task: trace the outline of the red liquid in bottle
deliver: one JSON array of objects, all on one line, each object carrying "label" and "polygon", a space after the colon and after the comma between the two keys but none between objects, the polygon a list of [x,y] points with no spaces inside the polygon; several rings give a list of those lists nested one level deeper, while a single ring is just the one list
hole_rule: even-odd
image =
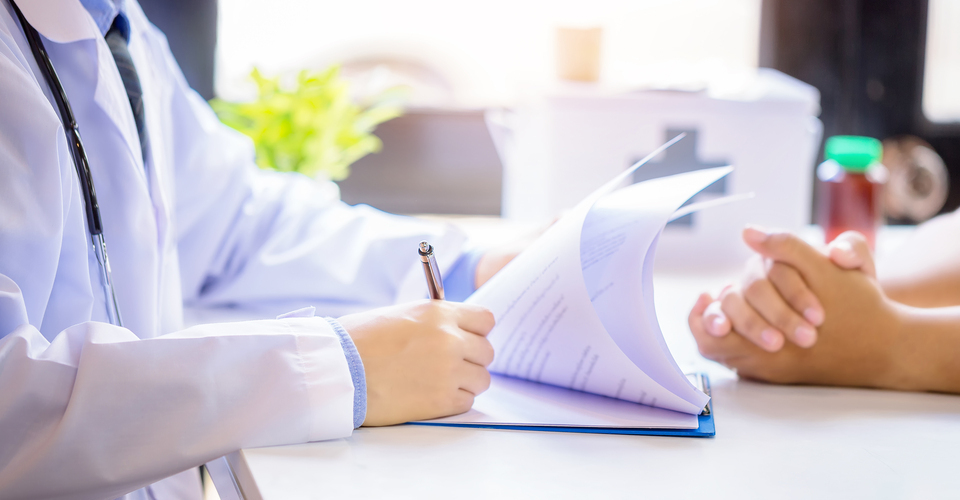
[{"label": "red liquid in bottle", "polygon": [[[864,173],[847,171],[835,162],[826,162],[818,168],[819,187],[817,212],[818,222],[824,230],[826,243],[831,242],[844,231],[853,230],[860,232],[866,237],[871,249],[875,248],[876,232],[880,222],[880,201],[882,182],[876,172],[868,171]],[[879,170],[884,167],[878,165]]]}]

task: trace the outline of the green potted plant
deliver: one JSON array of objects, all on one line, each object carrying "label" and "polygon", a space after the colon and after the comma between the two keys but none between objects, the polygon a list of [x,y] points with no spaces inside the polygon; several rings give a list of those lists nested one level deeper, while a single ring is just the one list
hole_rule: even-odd
[{"label": "green potted plant", "polygon": [[320,72],[300,71],[292,88],[284,88],[279,77],[270,78],[263,76],[256,67],[250,74],[258,89],[257,99],[251,102],[230,102],[218,99],[211,100],[211,105],[223,123],[249,136],[255,144],[258,165],[262,168],[303,173],[308,176],[341,180],[348,177],[350,165],[367,154],[380,151],[383,143],[372,133],[377,125],[400,115],[399,96],[396,91],[386,91],[371,102],[362,106],[351,99],[348,82],[340,77],[338,64]]}]

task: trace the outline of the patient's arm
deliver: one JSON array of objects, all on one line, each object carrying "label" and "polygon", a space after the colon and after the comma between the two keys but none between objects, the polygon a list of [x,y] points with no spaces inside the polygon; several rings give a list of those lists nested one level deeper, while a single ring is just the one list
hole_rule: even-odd
[{"label": "patient's arm", "polygon": [[960,305],[960,213],[954,212],[933,219],[919,226],[907,242],[895,252],[878,263],[878,271],[881,285],[886,295],[897,302],[918,307],[939,307]]}]

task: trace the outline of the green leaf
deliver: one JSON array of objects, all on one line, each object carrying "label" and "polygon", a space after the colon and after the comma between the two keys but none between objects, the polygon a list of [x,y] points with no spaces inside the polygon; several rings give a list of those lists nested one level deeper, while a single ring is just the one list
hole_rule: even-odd
[{"label": "green leaf", "polygon": [[257,163],[261,168],[297,172],[313,177],[323,174],[334,180],[341,180],[349,176],[349,166],[367,154],[381,151],[382,143],[373,133],[377,125],[401,115],[401,92],[397,89],[390,89],[372,99],[369,106],[362,107],[352,100],[348,83],[339,77],[339,65],[333,65],[321,71],[301,71],[297,74],[294,88],[283,88],[279,77],[266,77],[255,67],[250,76],[256,85],[258,94],[256,101],[245,103],[237,103],[214,99],[209,103],[222,122],[251,138],[256,148]]}]

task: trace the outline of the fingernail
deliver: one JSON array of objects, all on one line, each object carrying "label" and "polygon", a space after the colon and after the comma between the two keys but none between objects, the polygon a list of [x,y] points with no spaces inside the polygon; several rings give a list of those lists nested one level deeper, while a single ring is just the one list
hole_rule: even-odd
[{"label": "fingernail", "polygon": [[822,311],[816,308],[811,307],[804,310],[803,314],[804,318],[812,324],[816,326],[820,326],[824,320],[824,315]]},{"label": "fingernail", "polygon": [[782,346],[784,341],[783,335],[778,331],[771,329],[764,329],[761,334],[761,340],[765,347],[771,352],[779,350]]},{"label": "fingernail", "polygon": [[845,268],[851,268],[859,265],[858,260],[859,262],[858,256],[850,243],[846,241],[835,241],[829,255],[831,259],[838,265]]},{"label": "fingernail", "polygon": [[718,316],[714,316],[712,320],[709,323],[710,327],[709,329],[711,334],[715,336],[722,336],[723,332],[722,328],[724,324],[724,319]]},{"label": "fingernail", "polygon": [[771,233],[768,229],[757,225],[747,225],[743,233],[744,239],[751,243],[758,244],[762,243],[768,239]]},{"label": "fingernail", "polygon": [[813,346],[816,342],[817,332],[812,328],[805,325],[800,325],[795,332],[795,340],[798,345],[805,348]]},{"label": "fingernail", "polygon": [[846,241],[840,241],[836,243],[835,248],[841,251],[850,255],[855,255],[854,250],[850,242]]}]

